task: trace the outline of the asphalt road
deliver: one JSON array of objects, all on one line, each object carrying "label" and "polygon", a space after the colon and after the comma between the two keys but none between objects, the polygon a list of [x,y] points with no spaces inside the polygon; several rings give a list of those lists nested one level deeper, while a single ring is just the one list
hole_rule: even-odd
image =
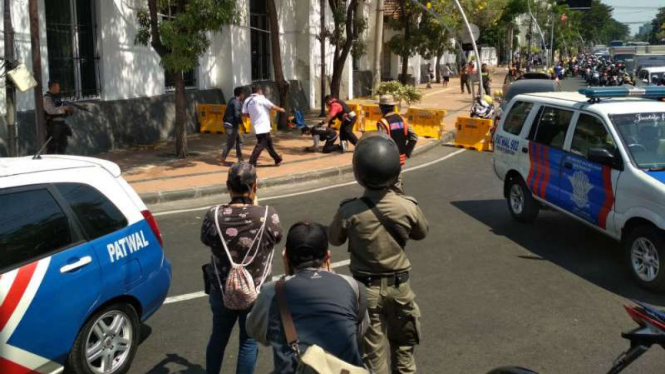
[{"label": "asphalt road", "polygon": [[[418,199],[430,223],[430,235],[423,241],[409,243],[407,250],[413,264],[412,285],[422,312],[423,340],[416,352],[420,373],[447,373],[482,374],[494,367],[508,364],[529,367],[541,373],[605,373],[616,356],[629,346],[619,334],[635,326],[621,306],[635,298],[665,308],[665,297],[644,291],[635,286],[624,267],[620,244],[558,213],[545,210],[533,225],[518,224],[511,219],[502,192],[502,185],[491,169],[491,154],[466,151],[441,146],[419,157],[410,164],[421,168],[404,174],[406,191]],[[211,314],[207,298],[200,297],[165,304],[145,325],[144,337],[130,374],[200,374],[205,372],[205,350],[211,327]],[[209,251],[199,242],[199,232],[204,209],[198,209],[227,199],[207,199],[154,207],[165,241],[166,253],[173,266],[173,280],[169,297],[192,296],[203,289],[200,266],[209,259]],[[338,181],[322,181],[292,190],[262,191],[263,203],[275,206],[285,228],[304,218],[328,224],[341,200],[360,195],[361,188],[354,184],[333,187]],[[665,373],[665,351],[655,347],[625,373]],[[234,334],[226,351],[223,373],[234,373],[238,334]],[[261,348],[257,374],[270,373],[273,356],[269,349]],[[333,262],[348,259],[346,248],[333,248]],[[274,274],[281,274],[281,261],[275,256]],[[318,189],[328,189],[287,197],[279,196]],[[348,274],[348,267],[340,266],[337,271]]]}]

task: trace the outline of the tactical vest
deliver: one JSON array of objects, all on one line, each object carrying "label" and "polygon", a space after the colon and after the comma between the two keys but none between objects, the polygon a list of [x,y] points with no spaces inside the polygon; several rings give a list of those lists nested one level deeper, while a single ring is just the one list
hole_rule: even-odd
[{"label": "tactical vest", "polygon": [[404,165],[407,157],[406,153],[407,151],[408,129],[408,124],[400,114],[390,114],[378,121],[378,125],[396,142],[400,155],[400,164]]},{"label": "tactical vest", "polygon": [[[51,93],[47,91],[47,93],[43,96],[47,96],[51,98],[53,102],[55,107],[61,107],[63,104],[61,100]],[[56,119],[57,118],[64,117],[64,115],[49,115],[45,110],[44,112],[45,118],[47,121]]]}]

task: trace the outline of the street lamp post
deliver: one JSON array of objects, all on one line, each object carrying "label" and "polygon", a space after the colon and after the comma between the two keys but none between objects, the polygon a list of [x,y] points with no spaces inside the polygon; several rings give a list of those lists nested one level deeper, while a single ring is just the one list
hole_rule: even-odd
[{"label": "street lamp post", "polygon": [[481,61],[481,57],[478,50],[473,33],[465,13],[459,1],[460,0],[455,0],[455,4],[456,4],[462,16],[466,26],[468,32],[471,37],[472,47],[473,45],[474,52],[478,61],[478,67],[479,89],[479,95],[482,97],[484,93],[484,89],[482,80]]}]

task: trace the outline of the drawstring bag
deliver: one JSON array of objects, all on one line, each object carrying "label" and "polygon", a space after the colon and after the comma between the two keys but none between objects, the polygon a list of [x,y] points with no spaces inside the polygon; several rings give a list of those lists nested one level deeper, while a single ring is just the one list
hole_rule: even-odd
[{"label": "drawstring bag", "polygon": [[[272,249],[263,270],[262,279],[257,287],[252,276],[246,267],[252,263],[258,254],[265,229],[267,221],[268,209],[266,205],[263,223],[253,240],[244,257],[240,263],[235,263],[232,257],[219,225],[219,219],[218,215],[219,205],[215,210],[215,222],[217,231],[229,261],[231,268],[225,283],[225,287],[223,287],[215,261],[212,259],[213,266],[222,295],[224,304],[228,309],[235,310],[245,310],[252,306],[256,300],[261,287],[265,281],[270,271],[274,252]],[[253,248],[255,248],[254,253],[250,256]]]}]

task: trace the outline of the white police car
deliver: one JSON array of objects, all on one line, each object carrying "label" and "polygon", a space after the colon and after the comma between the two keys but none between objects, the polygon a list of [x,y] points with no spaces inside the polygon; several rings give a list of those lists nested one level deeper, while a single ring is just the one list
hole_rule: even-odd
[{"label": "white police car", "polygon": [[654,290],[665,291],[665,190],[665,103],[649,99],[665,97],[665,87],[648,87],[644,89],[630,89],[625,87],[584,88],[578,93],[546,93],[519,95],[512,100],[495,134],[494,170],[500,179],[504,180],[504,192],[511,215],[518,221],[529,222],[536,218],[541,206],[553,208],[585,223],[624,243],[627,263],[632,274],[641,285]]},{"label": "white police car", "polygon": [[111,162],[92,158],[63,156],[44,156],[40,159],[24,158],[0,158],[0,374],[40,373],[47,374],[67,371],[79,374],[126,373],[137,350],[140,323],[154,313],[163,303],[170,285],[171,268],[163,253],[161,235],[153,217],[136,193],[121,177],[119,167]]}]

